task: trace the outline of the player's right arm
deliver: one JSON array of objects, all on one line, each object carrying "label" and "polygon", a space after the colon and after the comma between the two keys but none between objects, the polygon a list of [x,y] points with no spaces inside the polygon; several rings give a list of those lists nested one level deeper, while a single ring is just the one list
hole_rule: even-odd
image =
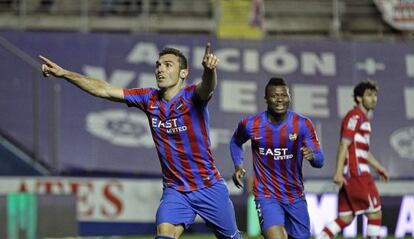
[{"label": "player's right arm", "polygon": [[244,187],[243,186],[242,178],[244,177],[246,172],[244,168],[243,159],[243,143],[238,143],[236,137],[235,138],[236,132],[231,139],[230,144],[230,149],[231,155],[234,165],[235,170],[232,176],[232,179],[236,187],[240,188]]},{"label": "player's right arm", "polygon": [[232,177],[234,183],[238,188],[242,188],[243,186],[242,178],[244,177],[246,172],[244,168],[243,161],[243,145],[249,138],[248,133],[247,135],[245,127],[246,123],[246,120],[242,120],[239,124],[230,141],[230,150],[231,156],[235,169],[235,171]]},{"label": "player's right arm", "polygon": [[92,78],[75,72],[69,71],[61,67],[57,64],[47,58],[43,56],[39,55],[39,58],[44,62],[41,69],[45,77],[47,77],[51,75],[59,78],[63,78],[81,89],[86,92],[94,96],[118,102],[124,102],[124,96],[122,87],[115,86],[110,84],[105,81]]},{"label": "player's right arm", "polygon": [[351,142],[347,139],[346,138],[342,138],[339,145],[337,153],[336,162],[336,171],[333,180],[340,188],[345,184],[346,185],[347,183],[345,178],[343,174],[346,157],[348,148]]}]

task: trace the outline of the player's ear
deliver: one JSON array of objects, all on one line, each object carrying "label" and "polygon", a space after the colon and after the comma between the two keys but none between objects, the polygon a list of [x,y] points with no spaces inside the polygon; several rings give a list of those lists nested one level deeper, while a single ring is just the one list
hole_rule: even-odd
[{"label": "player's ear", "polygon": [[358,104],[361,104],[362,102],[362,97],[360,96],[358,96],[356,97]]},{"label": "player's ear", "polygon": [[188,69],[181,69],[179,75],[181,79],[185,79],[188,75]]}]

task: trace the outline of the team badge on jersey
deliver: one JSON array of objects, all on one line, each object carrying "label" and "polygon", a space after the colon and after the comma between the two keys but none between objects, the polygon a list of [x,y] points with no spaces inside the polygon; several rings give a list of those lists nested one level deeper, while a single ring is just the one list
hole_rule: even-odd
[{"label": "team badge on jersey", "polygon": [[185,105],[182,99],[180,99],[176,105],[176,109],[180,112],[184,112],[185,108]]},{"label": "team badge on jersey", "polygon": [[289,139],[290,141],[294,141],[297,140],[297,134],[295,133],[290,133],[289,135]]},{"label": "team badge on jersey", "polygon": [[354,115],[356,116],[351,117],[348,122],[347,127],[350,130],[355,130],[359,117],[358,115]]}]

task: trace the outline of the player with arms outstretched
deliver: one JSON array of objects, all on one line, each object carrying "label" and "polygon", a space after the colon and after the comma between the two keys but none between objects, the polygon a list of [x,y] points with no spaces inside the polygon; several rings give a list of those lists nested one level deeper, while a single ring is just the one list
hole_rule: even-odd
[{"label": "player with arms outstretched", "polygon": [[209,129],[209,121],[207,105],[217,84],[216,68],[219,61],[217,57],[210,52],[210,43],[207,43],[202,64],[204,68],[201,82],[195,85],[183,86],[188,73],[187,59],[179,50],[172,48],[167,48],[161,51],[156,62],[155,75],[158,89],[150,88],[122,89],[109,83],[66,70],[43,56],[39,56],[44,62],[42,69],[45,76],[52,75],[66,80],[94,96],[118,102],[123,102],[131,107],[135,107],[143,111],[147,116],[163,173],[163,193],[156,217],[157,229],[157,239],[166,239],[179,238],[185,229],[192,225],[197,214],[213,228],[217,238],[241,238],[236,223],[233,205],[229,198],[228,190],[217,168],[210,148]]}]

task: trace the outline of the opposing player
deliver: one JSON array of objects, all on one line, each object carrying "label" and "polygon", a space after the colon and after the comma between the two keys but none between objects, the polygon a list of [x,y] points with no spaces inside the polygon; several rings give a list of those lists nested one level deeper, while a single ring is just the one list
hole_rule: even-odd
[{"label": "opposing player", "polygon": [[381,179],[385,181],[389,181],[389,174],[370,152],[370,144],[371,126],[368,116],[368,112],[373,110],[377,103],[377,95],[378,89],[376,83],[372,81],[364,81],[355,86],[354,91],[354,99],[356,106],[346,114],[341,125],[341,137],[337,155],[337,163],[336,172],[333,179],[336,184],[340,187],[339,196],[339,217],[334,221],[328,224],[317,238],[321,239],[326,238],[332,238],[339,232],[352,222],[354,216],[361,214],[365,214],[368,219],[367,234],[368,238],[379,238],[382,217],[381,206],[381,200],[374,181],[371,174],[369,165],[373,167]]},{"label": "opposing player", "polygon": [[263,236],[267,239],[300,238],[310,238],[310,223],[304,191],[302,172],[302,165],[303,159],[309,161],[312,166],[318,168],[322,167],[324,162],[324,156],[312,123],[308,118],[288,110],[291,100],[288,84],[281,78],[271,78],[266,86],[265,93],[265,98],[267,105],[267,111],[242,119],[234,133],[230,143],[231,154],[235,169],[233,176],[234,183],[239,187],[243,186],[241,179],[245,174],[243,163],[243,150],[242,145],[250,139],[253,156],[253,167],[254,171],[253,192],[255,199],[257,211]]},{"label": "opposing player", "polygon": [[216,68],[219,61],[217,57],[210,52],[210,43],[207,43],[202,64],[204,68],[201,83],[184,87],[184,82],[188,74],[187,59],[178,49],[168,48],[161,51],[156,62],[155,75],[158,89],[150,88],[125,89],[112,85],[104,81],[95,79],[66,70],[44,57],[40,56],[43,61],[42,70],[45,76],[51,75],[65,79],[85,91],[97,97],[119,102],[125,102],[128,106],[137,108],[146,113],[161,165],[163,176],[163,193],[156,217],[157,229],[157,239],[166,239],[179,238],[185,229],[193,223],[196,215],[201,216],[214,231],[217,238],[241,238],[236,224],[233,206],[226,186],[216,167],[210,148],[207,105],[217,84]]}]

